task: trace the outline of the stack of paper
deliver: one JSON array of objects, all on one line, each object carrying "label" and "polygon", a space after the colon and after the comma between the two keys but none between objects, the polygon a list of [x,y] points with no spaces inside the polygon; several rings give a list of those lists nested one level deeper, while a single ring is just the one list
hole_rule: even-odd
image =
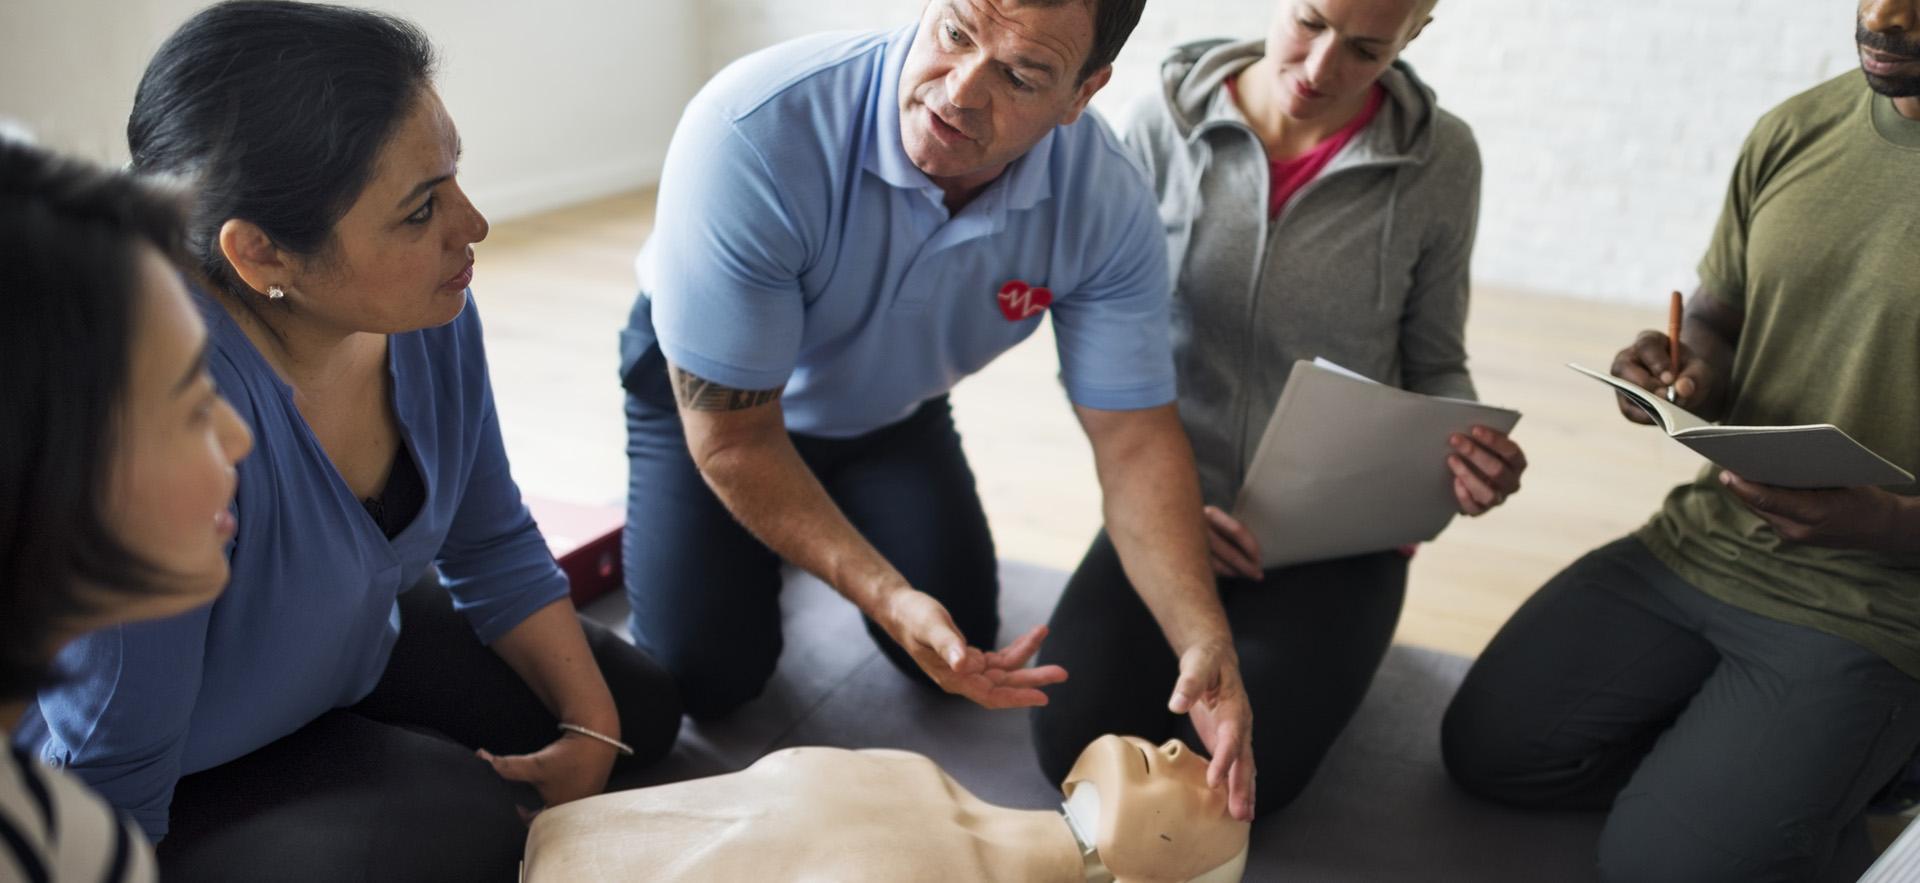
[{"label": "stack of paper", "polygon": [[1254,456],[1233,512],[1259,539],[1266,568],[1384,550],[1435,538],[1459,510],[1447,462],[1451,436],[1482,426],[1509,433],[1521,417],[1519,412],[1469,401],[1422,395],[1384,385],[1322,360],[1296,363]]}]

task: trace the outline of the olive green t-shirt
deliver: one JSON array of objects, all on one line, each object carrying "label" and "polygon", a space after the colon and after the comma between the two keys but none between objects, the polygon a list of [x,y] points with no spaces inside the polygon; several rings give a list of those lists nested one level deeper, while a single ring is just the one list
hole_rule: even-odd
[{"label": "olive green t-shirt", "polygon": [[[1742,310],[1745,317],[1732,366],[1729,425],[1833,424],[1908,472],[1920,473],[1920,121],[1906,120],[1854,70],[1799,95],[1763,115],[1741,150],[1716,230],[1699,270],[1703,290]],[[1717,483],[1718,468],[1708,465],[1693,483],[1676,488],[1637,536],[1683,579],[1715,598],[1776,620],[1808,626],[1856,642],[1912,676],[1920,677],[1920,549],[1894,554],[1830,549],[1787,542]],[[1905,495],[1920,494],[1920,483],[1887,489]]]}]

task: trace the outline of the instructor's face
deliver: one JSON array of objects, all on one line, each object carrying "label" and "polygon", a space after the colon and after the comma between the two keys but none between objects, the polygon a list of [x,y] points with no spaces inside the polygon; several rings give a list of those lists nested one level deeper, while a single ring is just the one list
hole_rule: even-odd
[{"label": "instructor's face", "polygon": [[1111,68],[1102,68],[1082,82],[1078,76],[1093,44],[1093,0],[1074,0],[1047,6],[1003,0],[929,0],[903,71],[899,93],[903,147],[915,166],[948,190],[984,186],[1056,126],[1074,122],[1109,76]]}]

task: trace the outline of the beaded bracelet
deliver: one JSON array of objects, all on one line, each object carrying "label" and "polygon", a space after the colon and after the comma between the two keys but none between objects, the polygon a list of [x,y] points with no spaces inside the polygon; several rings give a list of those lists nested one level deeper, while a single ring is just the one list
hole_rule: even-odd
[{"label": "beaded bracelet", "polygon": [[601,742],[613,747],[626,756],[633,756],[635,752],[630,746],[619,740],[579,725],[563,722],[558,725],[558,729],[565,732],[578,734]]}]

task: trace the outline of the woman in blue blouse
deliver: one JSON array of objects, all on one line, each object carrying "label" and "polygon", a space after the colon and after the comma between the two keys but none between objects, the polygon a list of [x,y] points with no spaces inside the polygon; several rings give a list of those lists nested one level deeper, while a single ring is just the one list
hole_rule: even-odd
[{"label": "woman in blue blouse", "polygon": [[139,86],[127,131],[135,170],[186,178],[198,190],[188,240],[208,283],[203,298],[213,377],[257,435],[256,455],[240,466],[230,590],[216,604],[177,618],[110,630],[71,644],[59,661],[74,678],[42,693],[16,740],[89,782],[158,839],[163,874],[174,879],[513,879],[527,808],[600,793],[611,776],[664,755],[678,727],[679,706],[668,676],[643,653],[576,618],[559,572],[509,473],[488,378],[479,316],[467,289],[486,222],[455,183],[460,138],[432,86],[432,46],[409,24],[372,12],[297,3],[243,2],[214,6],[193,17],[158,50]]}]

